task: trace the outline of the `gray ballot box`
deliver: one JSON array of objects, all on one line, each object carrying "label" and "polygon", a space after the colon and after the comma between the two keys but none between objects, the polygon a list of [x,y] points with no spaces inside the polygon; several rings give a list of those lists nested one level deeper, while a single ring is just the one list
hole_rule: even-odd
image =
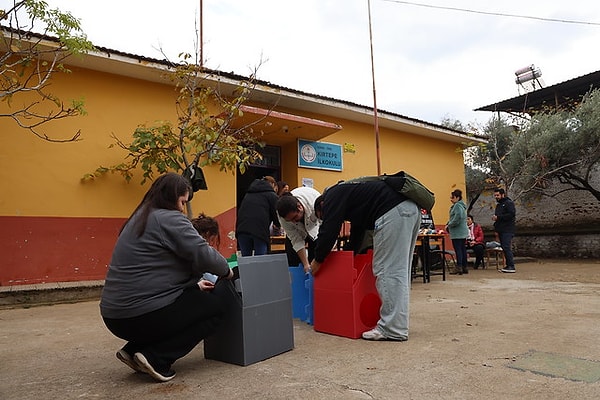
[{"label": "gray ballot box", "polygon": [[238,258],[239,279],[234,280],[231,286],[234,303],[217,332],[204,340],[204,354],[205,358],[246,366],[266,359],[290,350],[294,348],[291,284],[286,254],[271,254],[262,256],[242,257]]}]

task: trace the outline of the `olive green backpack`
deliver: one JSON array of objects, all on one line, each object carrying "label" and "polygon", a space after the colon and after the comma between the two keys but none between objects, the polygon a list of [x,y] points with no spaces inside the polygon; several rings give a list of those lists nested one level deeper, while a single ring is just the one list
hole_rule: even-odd
[{"label": "olive green backpack", "polygon": [[395,190],[413,201],[421,208],[430,212],[435,204],[435,195],[417,179],[404,171],[400,171],[392,175],[368,176],[360,177],[341,182],[345,184],[357,183],[378,180],[382,180]]}]

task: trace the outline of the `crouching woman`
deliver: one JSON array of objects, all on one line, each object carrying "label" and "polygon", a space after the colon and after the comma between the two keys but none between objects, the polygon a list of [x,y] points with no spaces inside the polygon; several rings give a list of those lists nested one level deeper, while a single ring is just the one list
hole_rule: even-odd
[{"label": "crouching woman", "polygon": [[117,358],[135,371],[146,373],[159,382],[170,381],[176,374],[171,368],[174,362],[187,354],[202,340],[214,332],[227,311],[227,299],[219,294],[219,285],[199,279],[206,271],[225,279],[231,279],[233,275],[225,258],[206,242],[183,213],[191,191],[188,181],[176,173],[167,173],[156,180],[122,228],[113,251],[101,298],[100,309],[105,325],[116,336],[128,342],[116,354]]}]

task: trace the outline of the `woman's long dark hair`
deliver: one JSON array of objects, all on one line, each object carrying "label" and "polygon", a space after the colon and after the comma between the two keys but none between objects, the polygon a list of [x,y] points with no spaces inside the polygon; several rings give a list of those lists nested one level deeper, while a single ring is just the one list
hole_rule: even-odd
[{"label": "woman's long dark hair", "polygon": [[149,190],[147,191],[142,200],[122,227],[121,232],[131,219],[135,215],[139,212],[135,227],[138,238],[144,233],[146,227],[148,216],[153,209],[159,209],[178,210],[178,200],[180,196],[188,195],[193,191],[189,182],[185,177],[175,173],[168,173],[161,176],[153,182]]}]

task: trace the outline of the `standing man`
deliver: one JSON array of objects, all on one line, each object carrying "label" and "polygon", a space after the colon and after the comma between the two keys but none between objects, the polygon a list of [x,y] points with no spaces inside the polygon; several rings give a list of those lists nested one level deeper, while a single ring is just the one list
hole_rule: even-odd
[{"label": "standing man", "polygon": [[516,211],[514,203],[511,199],[507,197],[504,188],[496,188],[493,193],[494,197],[497,202],[494,215],[491,217],[494,222],[494,229],[498,236],[505,258],[506,265],[501,271],[505,273],[515,273],[514,259],[511,246],[515,231],[515,225]]},{"label": "standing man", "polygon": [[[314,212],[314,202],[321,195],[318,191],[309,187],[298,187],[289,192],[282,195],[277,202],[277,211],[281,225],[286,235],[286,251],[288,251],[288,260],[291,265],[297,265],[296,260],[303,264],[304,270],[308,273],[313,254],[312,254],[318,233],[319,223],[318,219]],[[291,244],[292,249],[288,249]],[[308,244],[308,253],[306,248]]]},{"label": "standing man", "polygon": [[317,275],[321,265],[333,247],[344,221],[351,221],[350,244],[355,252],[364,246],[363,241],[366,231],[373,230],[373,273],[376,278],[376,287],[382,303],[380,310],[380,318],[374,328],[361,334],[364,340],[387,340],[404,341],[408,340],[409,316],[409,301],[412,258],[421,219],[420,209],[415,203],[393,189],[383,180],[348,183],[340,183],[328,189],[315,201],[315,212],[322,221],[315,250],[315,258],[311,264],[312,274]]}]

